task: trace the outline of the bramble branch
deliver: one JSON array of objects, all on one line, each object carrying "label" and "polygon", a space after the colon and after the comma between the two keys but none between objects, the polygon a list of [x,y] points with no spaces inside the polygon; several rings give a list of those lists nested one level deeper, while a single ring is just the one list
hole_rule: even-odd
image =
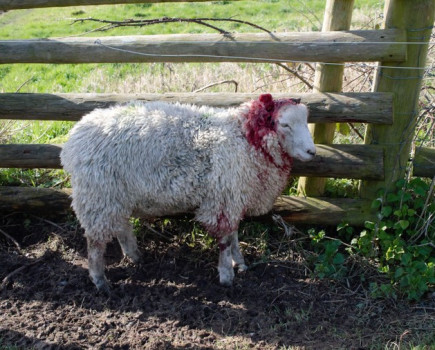
[{"label": "bramble branch", "polygon": [[229,35],[229,32],[206,22],[230,22],[244,24],[269,33],[272,33],[265,28],[251,22],[229,18],[210,18],[206,17],[202,18],[176,18],[164,17],[155,19],[139,20],[128,19],[121,21],[106,20],[89,17],[87,18],[81,18],[73,19],[72,24],[87,22],[96,22],[104,24],[100,27],[90,31],[90,32],[103,31],[107,31],[111,29],[122,27],[142,27],[156,24],[173,23],[194,23],[206,26],[215,30],[224,35]]}]

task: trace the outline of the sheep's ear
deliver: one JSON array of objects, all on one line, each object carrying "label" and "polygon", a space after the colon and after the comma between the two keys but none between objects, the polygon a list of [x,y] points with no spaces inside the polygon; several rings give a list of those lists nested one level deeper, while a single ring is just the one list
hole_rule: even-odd
[{"label": "sheep's ear", "polygon": [[260,102],[261,102],[265,104],[271,103],[273,100],[272,95],[270,94],[261,94],[259,98]]},{"label": "sheep's ear", "polygon": [[274,102],[271,94],[263,94],[259,96],[259,101],[265,106],[266,110],[270,111],[274,109]]}]

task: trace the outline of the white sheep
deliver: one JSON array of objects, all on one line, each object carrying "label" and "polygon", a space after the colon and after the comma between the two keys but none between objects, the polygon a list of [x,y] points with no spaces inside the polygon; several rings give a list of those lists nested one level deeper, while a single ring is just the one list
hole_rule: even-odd
[{"label": "white sheep", "polygon": [[234,277],[233,266],[242,271],[247,268],[239,247],[237,230],[240,222],[245,215],[259,215],[267,213],[286,185],[291,169],[292,157],[307,162],[314,157],[316,150],[307,126],[307,107],[295,99],[273,100],[271,94],[263,94],[259,99],[245,103],[236,108],[225,109],[159,102],[137,103],[105,109],[97,109],[82,118],[71,131],[61,153],[61,161],[65,170],[71,174],[72,194],[72,206],[87,236],[89,273],[98,290],[109,291],[109,286],[104,274],[104,252],[108,241],[117,236],[124,254],[134,262],[139,262],[141,256],[128,219],[134,213],[146,218],[188,212],[193,212],[196,218],[218,241],[220,252],[218,269],[221,285],[231,285]]}]

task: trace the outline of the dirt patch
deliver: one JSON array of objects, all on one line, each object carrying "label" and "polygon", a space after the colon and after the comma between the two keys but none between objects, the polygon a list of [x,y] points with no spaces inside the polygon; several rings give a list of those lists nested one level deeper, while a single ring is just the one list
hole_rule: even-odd
[{"label": "dirt patch", "polygon": [[228,289],[219,285],[215,266],[217,262],[217,249],[207,250],[192,247],[177,236],[168,242],[150,234],[143,237],[139,243],[144,254],[144,263],[138,267],[123,259],[118,244],[110,244],[107,256],[107,275],[113,286],[112,296],[108,297],[97,293],[87,275],[86,247],[81,230],[71,224],[58,225],[47,221],[14,217],[5,219],[0,228],[15,238],[21,247],[19,251],[9,239],[0,234],[0,281],[4,281],[0,296],[0,346],[12,345],[25,349],[210,349],[329,349],[355,349],[384,348],[383,344],[397,344],[408,341],[435,342],[435,301],[428,297],[419,304],[373,300],[367,297],[365,287],[311,279],[303,263],[287,254],[282,258],[267,259],[245,246],[247,263],[252,267],[242,275],[237,275],[234,286]]}]

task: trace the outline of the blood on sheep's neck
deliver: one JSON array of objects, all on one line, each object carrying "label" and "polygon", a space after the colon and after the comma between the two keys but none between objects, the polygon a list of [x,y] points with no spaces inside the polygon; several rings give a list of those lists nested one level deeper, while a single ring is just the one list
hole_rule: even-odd
[{"label": "blood on sheep's neck", "polygon": [[291,99],[279,100],[274,101],[270,94],[263,94],[256,100],[252,101],[250,108],[245,117],[244,126],[246,138],[249,144],[262,153],[267,160],[278,168],[285,171],[289,170],[291,163],[291,159],[287,153],[282,149],[280,151],[282,159],[285,162],[283,166],[278,165],[273,157],[265,147],[264,138],[271,133],[276,133],[277,127],[277,119],[279,109],[288,104],[297,104],[300,102]]}]

